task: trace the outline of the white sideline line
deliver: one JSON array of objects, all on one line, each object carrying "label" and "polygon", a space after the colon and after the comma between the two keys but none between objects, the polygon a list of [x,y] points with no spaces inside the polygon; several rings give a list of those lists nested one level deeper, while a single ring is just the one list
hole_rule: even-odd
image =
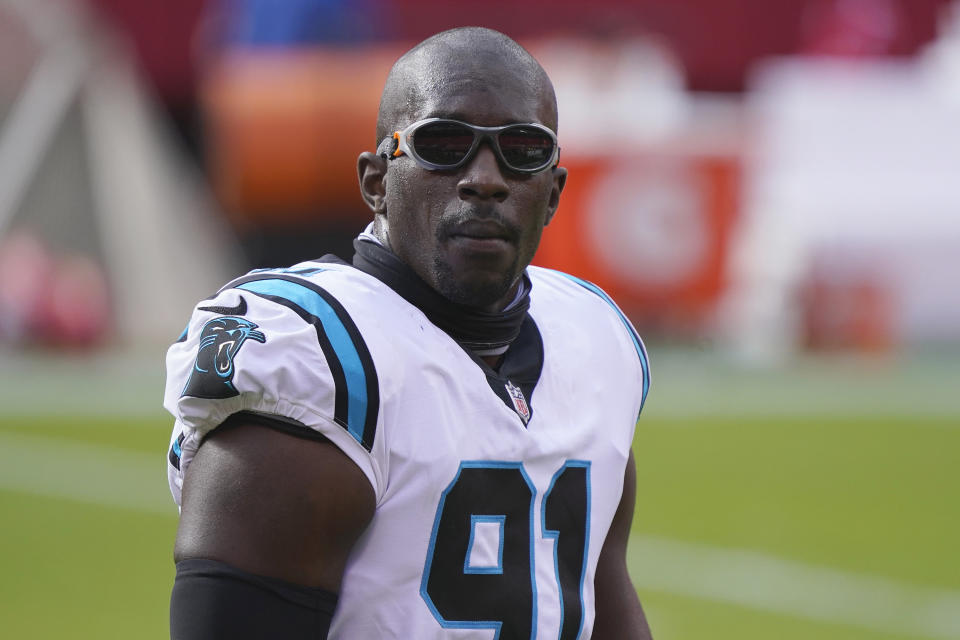
[{"label": "white sideline line", "polygon": [[[960,591],[912,585],[885,578],[813,566],[753,551],[726,549],[654,538],[633,536],[628,551],[629,569],[638,588],[735,605],[762,611],[885,632],[947,640],[960,640]],[[163,452],[151,455],[114,448],[0,431],[0,489],[171,516],[177,513],[166,487]]]},{"label": "white sideline line", "polygon": [[724,549],[648,537],[634,537],[628,549],[628,563],[635,585],[639,588],[741,606],[767,612],[878,631],[937,639],[960,639],[960,591],[933,588],[908,584],[891,579],[808,565],[753,551]]},{"label": "white sideline line", "polygon": [[154,455],[50,438],[5,432],[0,432],[0,489],[158,514],[174,515],[178,512],[167,489],[163,450]]}]

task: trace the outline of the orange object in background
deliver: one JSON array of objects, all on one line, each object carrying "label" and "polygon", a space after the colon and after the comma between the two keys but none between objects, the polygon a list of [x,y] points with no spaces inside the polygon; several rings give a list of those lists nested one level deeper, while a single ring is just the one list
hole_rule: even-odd
[{"label": "orange object in background", "polygon": [[700,329],[725,288],[731,231],[739,213],[741,165],[739,156],[733,153],[715,154],[657,152],[653,150],[626,156],[608,157],[563,156],[561,162],[570,172],[557,215],[546,230],[534,264],[574,273],[603,287],[628,314],[671,335]]},{"label": "orange object in background", "polygon": [[359,152],[375,149],[375,126],[381,88],[400,48],[321,49],[313,48],[300,50],[227,52],[209,64],[201,84],[210,174],[219,201],[236,227],[316,223],[318,216],[369,218],[369,213],[358,195],[356,161]]},{"label": "orange object in background", "polygon": [[892,351],[899,341],[897,322],[897,303],[891,269],[882,253],[871,254],[855,247],[841,247],[820,251],[812,256],[810,271],[801,283],[799,292],[801,344],[808,350],[824,352],[837,351],[850,351],[872,354],[884,354]]}]

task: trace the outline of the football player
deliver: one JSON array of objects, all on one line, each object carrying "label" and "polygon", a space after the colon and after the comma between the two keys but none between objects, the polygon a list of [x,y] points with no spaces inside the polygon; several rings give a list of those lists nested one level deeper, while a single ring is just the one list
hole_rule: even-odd
[{"label": "football player", "polygon": [[169,349],[165,405],[176,419],[168,457],[170,486],[182,512],[175,547],[177,572],[171,600],[171,636],[177,640],[269,638],[509,640],[650,638],[648,625],[626,567],[626,550],[635,500],[635,471],[631,450],[634,428],[649,386],[647,355],[634,329],[610,299],[594,285],[566,274],[529,266],[543,231],[556,211],[568,172],[558,166],[557,105],[550,79],[528,52],[503,34],[480,28],[460,28],[433,36],[400,57],[388,77],[378,113],[376,151],[359,155],[360,192],[373,213],[373,223],[357,238],[351,264],[328,257],[277,270],[258,270],[235,280],[198,305],[182,338]]}]

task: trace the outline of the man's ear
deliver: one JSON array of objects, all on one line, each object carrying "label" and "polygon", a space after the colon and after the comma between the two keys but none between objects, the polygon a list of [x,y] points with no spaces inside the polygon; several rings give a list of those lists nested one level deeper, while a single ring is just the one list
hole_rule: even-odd
[{"label": "man's ear", "polygon": [[363,198],[369,208],[376,214],[385,214],[385,185],[387,162],[383,157],[371,152],[362,152],[358,158],[357,166],[360,191]]},{"label": "man's ear", "polygon": [[553,182],[548,205],[547,214],[545,220],[545,226],[549,224],[555,214],[559,204],[560,195],[565,185],[567,177],[567,169],[563,167],[557,167],[553,169]]}]

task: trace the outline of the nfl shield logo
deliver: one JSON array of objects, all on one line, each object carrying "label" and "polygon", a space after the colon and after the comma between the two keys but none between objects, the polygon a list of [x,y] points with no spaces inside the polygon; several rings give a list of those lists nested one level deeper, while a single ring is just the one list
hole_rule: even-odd
[{"label": "nfl shield logo", "polygon": [[513,402],[514,408],[525,424],[527,423],[530,418],[530,411],[525,398],[521,389],[513,384],[512,382],[508,381],[505,386],[506,390],[510,396]]}]

